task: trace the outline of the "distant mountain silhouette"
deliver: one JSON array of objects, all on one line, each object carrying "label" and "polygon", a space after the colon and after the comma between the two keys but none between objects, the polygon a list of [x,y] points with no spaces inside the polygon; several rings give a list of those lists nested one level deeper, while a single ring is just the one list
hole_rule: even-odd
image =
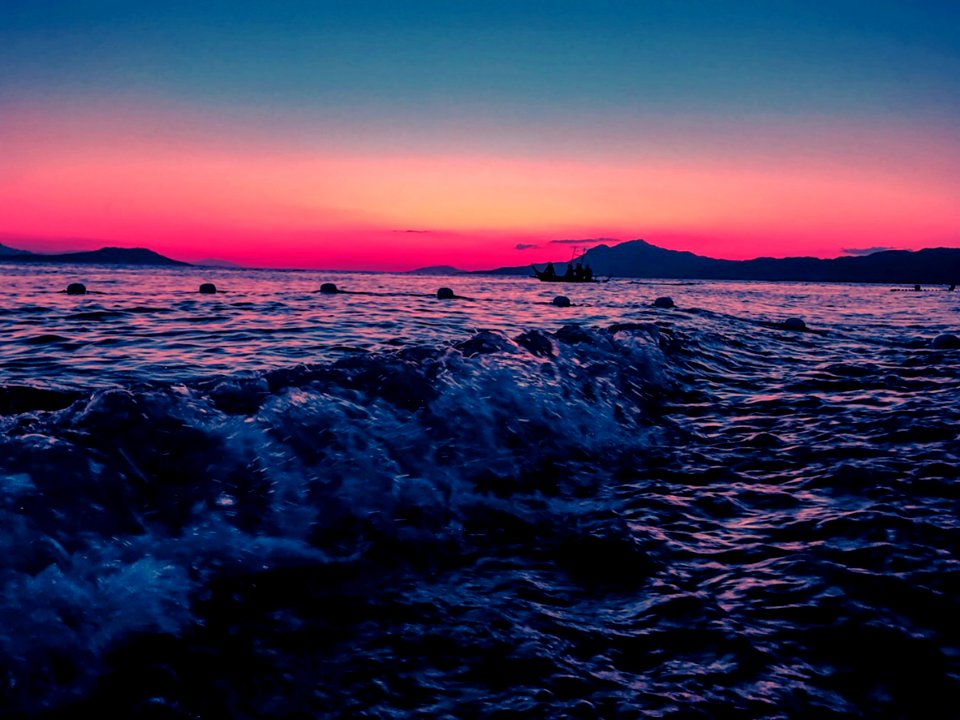
[{"label": "distant mountain silhouette", "polygon": [[34,263],[100,264],[147,265],[186,266],[190,264],[166,257],[148,249],[142,248],[127,248],[105,247],[94,251],[76,252],[56,254],[44,254],[24,252],[13,254],[0,254],[0,261],[23,263],[27,262]]},{"label": "distant mountain silhouette", "polygon": [[[643,240],[632,240],[612,246],[599,245],[586,252],[582,259],[592,267],[595,276],[651,278],[834,282],[864,282],[937,284],[960,283],[960,249],[938,248],[909,251],[897,250],[876,252],[868,255],[822,259],[808,257],[776,258],[760,258],[744,261],[723,260],[657,247]],[[531,275],[529,266],[500,268],[489,272],[497,274],[516,275]],[[562,274],[567,266],[565,262],[554,262],[557,272]]]},{"label": "distant mountain silhouette", "polygon": [[28,251],[14,248],[1,244],[0,245],[0,256],[12,256],[27,255],[32,254]]},{"label": "distant mountain silhouette", "polygon": [[430,266],[408,271],[407,274],[424,275],[448,275],[463,274],[467,272],[448,265],[438,265],[436,266]]}]

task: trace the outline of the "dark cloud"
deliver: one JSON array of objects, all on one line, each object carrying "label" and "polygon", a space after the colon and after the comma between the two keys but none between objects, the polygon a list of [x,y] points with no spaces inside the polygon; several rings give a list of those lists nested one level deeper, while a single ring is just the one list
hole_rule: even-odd
[{"label": "dark cloud", "polygon": [[559,239],[550,241],[551,244],[563,244],[586,245],[594,245],[609,242],[616,242],[616,240],[612,238],[595,238],[593,239]]},{"label": "dark cloud", "polygon": [[530,243],[518,243],[514,246],[516,250],[525,250],[537,248],[539,247],[539,245]]},{"label": "dark cloud", "polygon": [[897,248],[882,246],[874,246],[876,247],[858,248],[845,248],[841,251],[845,254],[859,256],[869,255],[874,253],[894,250]]}]

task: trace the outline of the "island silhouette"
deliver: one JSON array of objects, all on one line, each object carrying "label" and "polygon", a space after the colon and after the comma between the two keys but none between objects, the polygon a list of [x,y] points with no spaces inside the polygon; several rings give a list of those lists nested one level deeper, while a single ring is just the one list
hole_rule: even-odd
[{"label": "island silhouette", "polygon": [[[928,248],[915,251],[901,250],[880,250],[872,253],[827,259],[808,257],[771,258],[761,257],[749,260],[725,260],[659,247],[641,239],[611,245],[599,244],[586,252],[577,259],[591,266],[595,277],[771,281],[952,284],[960,282],[960,248]],[[173,259],[146,248],[103,247],[98,250],[52,254],[38,253],[0,245],[0,263],[110,264],[164,266],[188,266],[214,264],[210,261],[189,263]],[[515,276],[533,276],[530,265],[500,267],[492,270],[466,271],[447,265],[438,265],[411,270],[408,274],[429,275],[477,274]],[[556,272],[562,275],[566,270],[567,262],[553,261]]]},{"label": "island silhouette", "polygon": [[153,265],[174,266],[188,266],[192,264],[169,258],[146,248],[131,248],[105,247],[97,250],[52,254],[36,253],[0,245],[0,262],[23,263],[93,264]]},{"label": "island silhouette", "polygon": [[[716,259],[684,251],[671,250],[637,239],[613,245],[600,244],[585,252],[578,260],[593,267],[594,275],[630,278],[831,282],[953,284],[960,278],[960,248],[929,248],[916,251],[888,250],[862,255],[824,259],[809,257],[772,258],[764,257],[743,261]],[[484,272],[499,275],[532,275],[531,266],[502,267]],[[557,273],[564,274],[567,262],[553,261]]]}]

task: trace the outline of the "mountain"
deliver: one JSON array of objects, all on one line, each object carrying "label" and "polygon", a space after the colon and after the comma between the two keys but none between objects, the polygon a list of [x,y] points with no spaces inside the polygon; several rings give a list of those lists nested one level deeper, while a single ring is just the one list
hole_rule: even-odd
[{"label": "mountain", "polygon": [[[907,283],[936,284],[960,283],[960,249],[934,248],[915,251],[882,251],[866,255],[824,259],[805,257],[781,258],[760,258],[744,261],[723,260],[658,247],[643,240],[632,240],[612,246],[599,245],[583,254],[584,263],[591,266],[595,276],[606,276],[650,278],[754,280],[779,281]],[[490,271],[495,274],[516,275],[530,274],[529,267],[507,267]],[[566,263],[555,262],[557,273],[564,273]]]},{"label": "mountain", "polygon": [[452,266],[444,265],[440,265],[436,266],[430,266],[407,271],[407,274],[422,275],[452,275],[463,274],[466,272]]},{"label": "mountain", "polygon": [[94,251],[76,252],[57,254],[46,254],[30,253],[10,255],[6,254],[0,254],[0,261],[24,263],[105,264],[144,265],[188,266],[189,264],[163,256],[151,250],[143,248],[127,248],[105,247]]},{"label": "mountain", "polygon": [[16,256],[27,255],[32,254],[28,251],[14,248],[1,244],[0,245],[0,257],[5,256]]}]

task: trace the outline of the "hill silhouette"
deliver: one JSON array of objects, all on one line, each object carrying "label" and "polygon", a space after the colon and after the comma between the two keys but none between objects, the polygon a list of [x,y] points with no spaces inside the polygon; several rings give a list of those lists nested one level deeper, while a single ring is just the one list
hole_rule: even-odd
[{"label": "hill silhouette", "polygon": [[74,252],[55,254],[43,254],[24,251],[17,251],[13,253],[0,253],[0,262],[33,263],[102,264],[145,265],[181,266],[188,266],[188,263],[177,261],[145,248],[127,248],[106,247],[93,251]]},{"label": "hill silhouette", "polygon": [[[894,250],[881,251],[865,255],[824,259],[810,257],[774,258],[763,257],[745,261],[723,260],[658,247],[643,240],[633,240],[613,245],[599,245],[587,251],[582,258],[592,267],[595,276],[648,278],[789,281],[945,284],[960,283],[960,249],[946,248],[933,248],[916,251]],[[529,266],[499,268],[490,272],[495,274],[522,275],[530,274]],[[566,262],[554,262],[557,272],[564,273]]]},{"label": "hill silhouette", "polygon": [[30,251],[23,250],[15,248],[0,244],[0,257],[5,256],[16,256],[27,255],[31,254]]},{"label": "hill silhouette", "polygon": [[464,274],[466,271],[447,265],[438,265],[434,266],[423,267],[408,271],[407,274],[422,275],[451,275]]}]

